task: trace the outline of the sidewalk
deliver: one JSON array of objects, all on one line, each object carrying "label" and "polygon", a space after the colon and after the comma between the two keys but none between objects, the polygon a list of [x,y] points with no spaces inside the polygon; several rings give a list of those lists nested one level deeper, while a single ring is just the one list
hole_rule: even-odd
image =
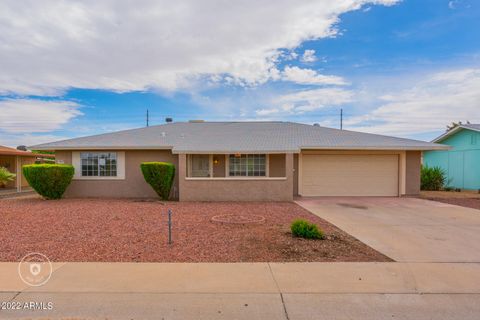
[{"label": "sidewalk", "polygon": [[219,319],[304,319],[339,318],[338,310],[347,319],[349,314],[356,319],[383,319],[395,315],[395,319],[422,318],[422,314],[439,319],[474,319],[480,316],[480,306],[476,303],[480,298],[480,264],[476,263],[277,263],[197,264],[115,263],[54,263],[54,272],[49,282],[42,287],[28,287],[17,277],[17,263],[0,263],[0,300],[5,301],[50,301],[54,303],[54,311],[0,311],[0,318],[49,316],[53,317],[127,319],[147,318],[156,319]]}]

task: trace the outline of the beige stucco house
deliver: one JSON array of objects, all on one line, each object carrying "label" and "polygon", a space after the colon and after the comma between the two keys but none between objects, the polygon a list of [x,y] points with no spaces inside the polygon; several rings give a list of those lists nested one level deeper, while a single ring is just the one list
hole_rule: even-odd
[{"label": "beige stucco house", "polygon": [[155,193],[144,180],[140,168],[141,163],[147,161],[166,161],[176,164],[176,174],[172,197],[184,201],[253,201],[257,200],[288,201],[297,196],[396,196],[413,195],[419,193],[421,152],[425,150],[439,150],[447,148],[438,144],[414,140],[335,129],[291,122],[210,122],[195,121],[173,123],[61,141],[34,146],[35,150],[55,150],[58,163],[72,164],[75,168],[75,176],[66,193],[66,197],[155,197]]}]

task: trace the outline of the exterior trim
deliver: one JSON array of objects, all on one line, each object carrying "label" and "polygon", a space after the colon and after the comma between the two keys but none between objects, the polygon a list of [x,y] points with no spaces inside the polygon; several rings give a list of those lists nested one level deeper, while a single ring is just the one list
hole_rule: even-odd
[{"label": "exterior trim", "polygon": [[[114,177],[110,176],[89,176],[87,177],[81,176],[81,167],[80,152],[75,150],[72,154],[72,164],[75,169],[73,180],[125,180],[125,151],[116,151],[117,155],[117,176]],[[98,151],[94,150],[96,152]]]},{"label": "exterior trim", "polygon": [[351,150],[358,151],[407,151],[412,150],[412,151],[435,150],[446,150],[451,148],[445,145],[438,145],[440,146],[424,147],[403,147],[397,146],[375,147],[377,146],[371,147],[347,146],[333,146],[327,147],[305,146],[301,147],[303,153],[303,149],[315,150],[336,150],[353,151]]},{"label": "exterior trim", "polygon": [[[445,139],[454,134],[462,129],[469,130],[477,132],[480,132],[480,130],[479,130],[475,128],[468,127],[461,125],[453,129],[432,140],[433,143],[436,143]],[[451,147],[447,148],[450,149],[451,149]]]},{"label": "exterior trim", "polygon": [[[228,177],[238,178],[238,176],[230,176],[229,165],[229,155],[234,154],[236,154],[231,152],[227,154],[225,154],[225,177],[230,178]],[[256,154],[264,154],[266,155],[266,159],[265,166],[266,164],[265,176],[259,178],[268,178],[270,175],[269,169],[270,165],[270,157],[268,153],[253,153]],[[246,153],[242,152],[242,154],[253,154],[251,153]],[[258,179],[254,179],[252,180],[256,180]],[[251,177],[254,178],[256,177]]]},{"label": "exterior trim", "polygon": [[216,177],[210,178],[203,178],[189,177],[185,177],[185,180],[190,180],[194,181],[198,180],[203,181],[211,181],[220,180],[227,181],[232,180],[243,181],[248,180],[252,181],[256,181],[261,180],[259,181],[266,180],[285,180],[288,178],[284,177],[220,177],[214,178]]}]

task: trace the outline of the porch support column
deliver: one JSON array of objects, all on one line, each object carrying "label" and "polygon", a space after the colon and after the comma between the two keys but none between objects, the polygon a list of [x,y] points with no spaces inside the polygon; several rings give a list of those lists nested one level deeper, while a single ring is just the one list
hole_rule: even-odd
[{"label": "porch support column", "polygon": [[179,191],[178,189],[179,201],[183,201],[184,195],[184,187],[187,169],[187,159],[186,154],[179,154],[178,157],[178,179],[179,177],[178,185]]},{"label": "porch support column", "polygon": [[21,157],[19,156],[15,156],[16,166],[16,175],[15,180],[16,178],[16,184],[17,192],[21,192],[22,190],[22,174]]},{"label": "porch support column", "polygon": [[294,180],[293,182],[294,176],[294,154],[292,153],[287,153],[285,156],[285,165],[286,173],[285,171],[288,187],[289,193],[288,197],[289,201],[293,201],[294,193]]}]

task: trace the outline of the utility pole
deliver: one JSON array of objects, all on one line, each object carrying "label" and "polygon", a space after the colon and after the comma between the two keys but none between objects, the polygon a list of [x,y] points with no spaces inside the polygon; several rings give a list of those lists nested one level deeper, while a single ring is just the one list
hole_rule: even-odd
[{"label": "utility pole", "polygon": [[149,127],[149,111],[147,108],[146,115],[146,127]]},{"label": "utility pole", "polygon": [[343,130],[343,110],[341,107],[340,114],[340,130]]}]

